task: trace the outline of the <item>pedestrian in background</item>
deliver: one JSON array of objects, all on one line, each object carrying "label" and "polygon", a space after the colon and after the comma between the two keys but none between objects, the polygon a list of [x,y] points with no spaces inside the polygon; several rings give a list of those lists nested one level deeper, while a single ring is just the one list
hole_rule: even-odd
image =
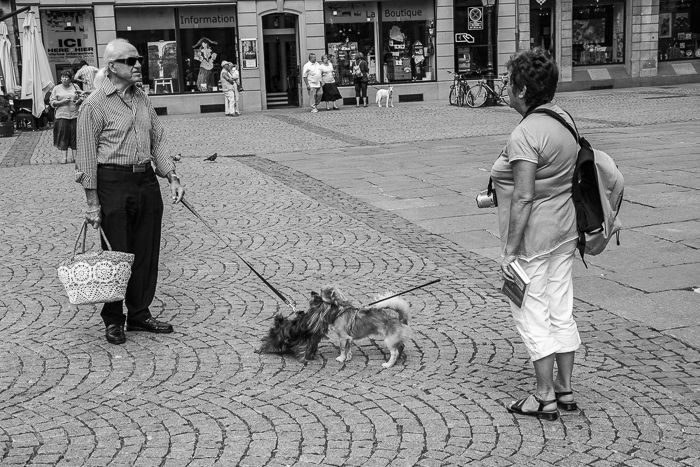
[{"label": "pedestrian in background", "polygon": [[222,88],[225,99],[225,116],[239,116],[239,88],[238,90],[240,76],[234,64],[228,61],[222,61],[222,65],[223,69],[220,75]]},{"label": "pedestrian in background", "polygon": [[[106,327],[105,334],[107,341],[113,344],[125,343],[124,323],[129,331],[144,331],[158,333],[171,333],[172,325],[153,319],[149,307],[154,297],[157,282],[163,203],[156,174],[169,180],[173,203],[180,202],[185,192],[175,171],[175,165],[166,148],[164,129],[149,99],[137,85],[142,81],[141,66],[142,59],[134,46],[124,39],[116,39],[109,42],[105,48],[106,75],[101,84],[83,103],[78,122],[78,152],[76,162],[76,180],[85,190],[87,202],[86,221],[96,227],[101,225],[114,250],[133,253],[135,257],[124,301],[103,304],[101,315]],[[123,313],[123,304],[127,309],[127,317]]]},{"label": "pedestrian in background", "polygon": [[334,68],[327,55],[323,55],[321,58],[322,62],[320,66],[322,74],[322,100],[326,105],[326,110],[329,110],[329,103],[333,103],[333,110],[339,110],[336,104],[337,100],[342,99],[342,95],[340,94],[335,81],[335,73]]},{"label": "pedestrian in background", "polygon": [[364,56],[361,52],[357,52],[354,65],[353,66],[353,79],[356,97],[356,106],[359,107],[361,99],[365,108],[368,106],[367,89],[369,78],[369,68],[368,63],[364,60]]},{"label": "pedestrian in background", "polygon": [[[60,75],[61,84],[56,85],[52,90],[49,100],[50,105],[55,109],[53,133],[53,143],[55,147],[64,152],[64,163],[75,162],[77,144],[76,137],[76,126],[78,114],[78,108],[82,100],[82,95],[78,87],[72,80],[72,73],[67,70],[63,70]],[[71,149],[71,156],[69,161],[68,150]]]},{"label": "pedestrian in background", "polygon": [[[580,346],[580,337],[573,316],[572,270],[577,239],[576,216],[572,196],[572,179],[578,151],[577,141],[567,129],[544,114],[531,112],[539,107],[551,109],[573,124],[568,114],[552,102],[558,82],[558,67],[548,53],[540,49],[521,51],[507,62],[509,105],[523,116],[491,170],[497,198],[502,254],[501,271],[506,278],[512,276],[508,266],[517,260],[532,282],[520,308],[511,302],[511,309],[515,324],[533,363],[536,377],[536,393],[506,406],[509,412],[551,420],[559,418],[558,408],[576,411],[571,382],[574,364],[574,353]],[[558,373],[554,379],[554,363]]]},{"label": "pedestrian in background", "polygon": [[82,90],[86,92],[92,92],[95,88],[94,81],[97,73],[99,69],[95,67],[88,64],[85,60],[81,60],[79,69],[76,73],[74,78],[77,82],[81,83]]},{"label": "pedestrian in background", "polygon": [[322,74],[320,66],[316,59],[316,55],[313,53],[309,53],[309,60],[303,67],[302,72],[302,76],[309,95],[310,104],[312,113],[318,113],[317,106],[321,99],[322,87]]}]

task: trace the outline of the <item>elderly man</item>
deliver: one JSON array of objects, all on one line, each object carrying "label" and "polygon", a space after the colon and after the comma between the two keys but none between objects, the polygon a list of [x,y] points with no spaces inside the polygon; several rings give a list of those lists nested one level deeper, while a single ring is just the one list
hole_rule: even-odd
[{"label": "elderly man", "polygon": [[322,95],[322,71],[320,63],[317,62],[315,53],[309,53],[309,61],[304,66],[302,72],[302,76],[307,89],[309,93],[310,104],[312,113],[318,113],[317,106],[321,99]]},{"label": "elderly man", "polygon": [[228,61],[222,61],[221,65],[223,69],[220,74],[222,89],[224,93],[225,101],[225,116],[239,116],[240,114],[238,102],[239,100],[239,92],[238,88],[240,75],[233,63]]},{"label": "elderly man", "polygon": [[106,75],[97,88],[82,104],[77,125],[78,152],[76,159],[76,180],[85,190],[87,201],[86,220],[96,228],[101,225],[114,250],[133,253],[135,258],[124,302],[128,311],[125,318],[122,301],[104,304],[101,314],[106,327],[106,340],[113,344],[125,343],[124,324],[128,331],[145,331],[159,333],[168,333],[174,331],[170,324],[158,321],[152,317],[149,307],[155,294],[157,280],[163,204],[156,174],[169,180],[173,203],[180,202],[185,192],[175,172],[175,165],[166,150],[163,127],[148,98],[136,84],[142,81],[141,68],[142,58],[132,44],[122,39],[114,39],[105,48]]}]

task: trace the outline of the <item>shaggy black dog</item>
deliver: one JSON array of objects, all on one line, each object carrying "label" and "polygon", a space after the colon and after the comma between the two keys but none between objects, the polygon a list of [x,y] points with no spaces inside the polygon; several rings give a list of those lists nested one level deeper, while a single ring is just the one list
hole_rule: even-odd
[{"label": "shaggy black dog", "polygon": [[327,335],[329,325],[323,318],[323,312],[326,305],[319,294],[312,291],[308,311],[298,311],[292,317],[288,318],[279,315],[275,316],[273,326],[264,338],[259,353],[293,354],[300,361],[304,363],[315,358],[319,342]]}]

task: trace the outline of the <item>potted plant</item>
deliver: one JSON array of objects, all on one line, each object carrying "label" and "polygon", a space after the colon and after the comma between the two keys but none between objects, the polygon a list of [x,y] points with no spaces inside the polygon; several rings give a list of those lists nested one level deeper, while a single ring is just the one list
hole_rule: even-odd
[{"label": "potted plant", "polygon": [[6,96],[0,95],[0,137],[9,137],[14,135],[14,124],[10,102]]}]

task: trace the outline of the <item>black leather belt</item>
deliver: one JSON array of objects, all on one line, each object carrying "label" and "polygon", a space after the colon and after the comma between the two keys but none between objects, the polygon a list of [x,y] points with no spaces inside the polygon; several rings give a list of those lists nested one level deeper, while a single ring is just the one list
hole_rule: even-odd
[{"label": "black leather belt", "polygon": [[97,169],[103,169],[120,171],[125,172],[134,172],[138,173],[145,172],[150,169],[152,169],[151,162],[146,162],[141,164],[126,165],[112,164],[99,164]]}]

